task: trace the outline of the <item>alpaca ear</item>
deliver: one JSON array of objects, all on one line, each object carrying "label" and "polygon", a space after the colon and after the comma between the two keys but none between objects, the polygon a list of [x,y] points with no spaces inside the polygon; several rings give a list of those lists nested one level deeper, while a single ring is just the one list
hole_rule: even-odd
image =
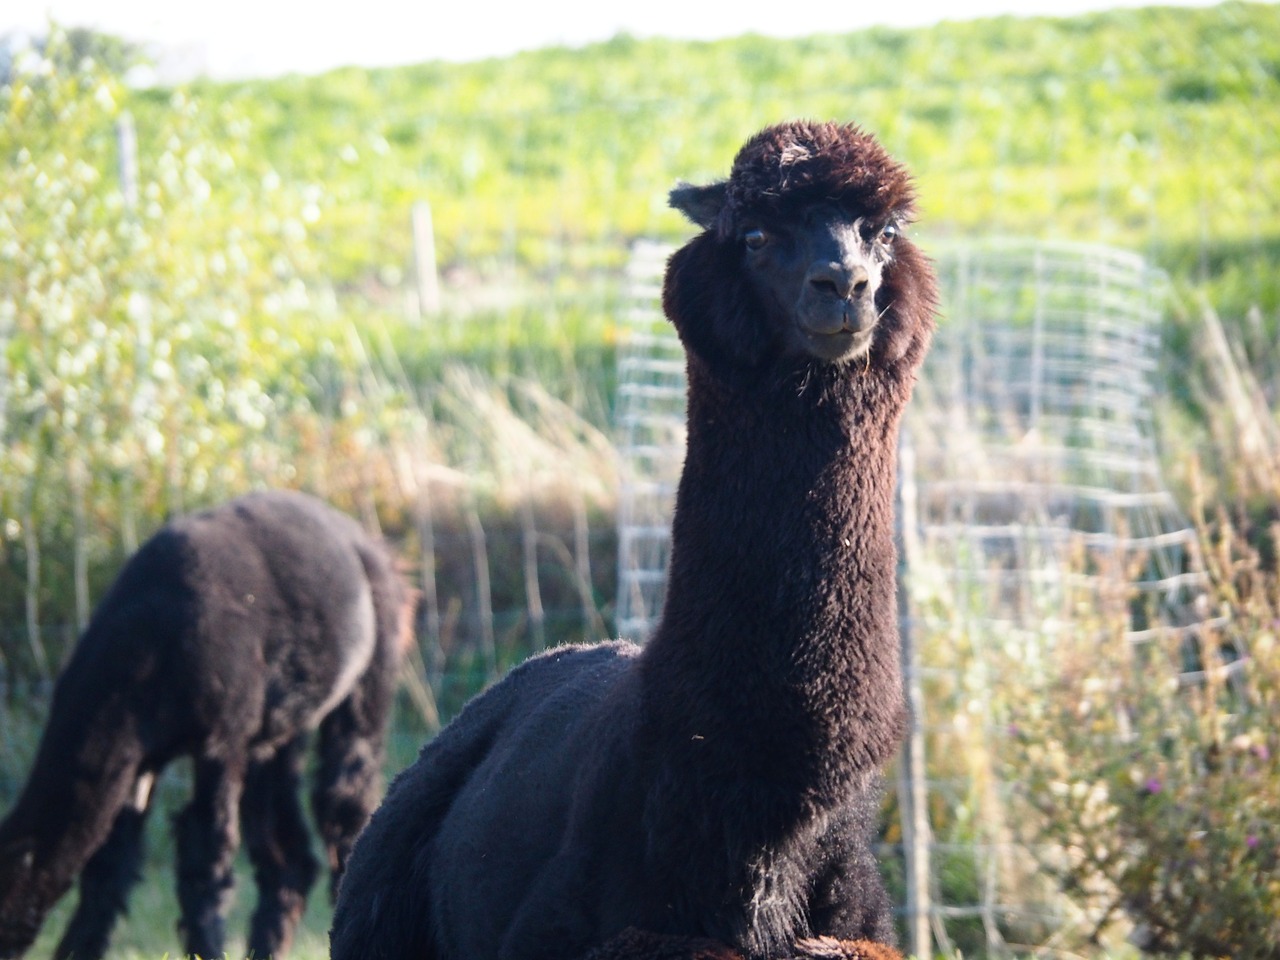
[{"label": "alpaca ear", "polygon": [[693,224],[709,230],[715,225],[726,202],[728,181],[720,181],[704,186],[681,183],[669,193],[669,205],[683,213]]}]

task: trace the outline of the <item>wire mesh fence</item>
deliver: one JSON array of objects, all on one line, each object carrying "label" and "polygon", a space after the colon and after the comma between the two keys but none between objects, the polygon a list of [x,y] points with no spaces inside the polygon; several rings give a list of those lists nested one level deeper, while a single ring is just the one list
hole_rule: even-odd
[{"label": "wire mesh fence", "polygon": [[[910,675],[920,688],[908,754],[924,750],[928,784],[908,796],[909,803],[931,802],[927,839],[905,831],[907,843],[931,843],[929,876],[918,879],[920,902],[933,905],[932,935],[944,950],[953,944],[955,925],[979,920],[985,950],[1036,941],[1078,920],[1036,877],[1035,860],[1018,847],[1009,783],[1002,782],[1001,688],[1013,688],[1010,664],[1048,677],[1055,672],[1055,639],[1065,631],[1096,629],[1078,611],[1096,612],[1122,597],[1121,630],[1100,630],[1097,642],[1140,644],[1176,630],[1192,632],[1207,625],[1203,600],[1208,584],[1193,528],[1161,481],[1151,415],[1164,278],[1140,257],[1098,246],[994,242],[940,254],[947,312],[904,431],[903,508],[915,522],[904,527]],[[958,903],[940,871],[960,849],[978,880],[974,903]]]},{"label": "wire mesh fence", "polygon": [[[1039,943],[1079,920],[1039,874],[1010,821],[1009,783],[1002,781],[1000,697],[1011,655],[1027,670],[1052,674],[1054,633],[1081,628],[1070,613],[1082,603],[1096,608],[1116,585],[1130,598],[1122,642],[1140,644],[1171,630],[1193,631],[1207,624],[1202,598],[1207,582],[1194,531],[1160,480],[1151,413],[1164,279],[1141,257],[1102,246],[993,242],[938,253],[944,317],[902,433],[899,498],[903,565],[902,626],[913,726],[897,775],[896,808],[883,853],[886,871],[899,891],[912,952],[923,958],[932,949],[1001,952],[1011,944]],[[630,346],[620,362],[619,446],[623,464],[619,517],[619,621],[643,637],[659,615],[680,457],[682,367],[674,360],[678,345],[651,296],[662,256],[647,246],[634,257]]]},{"label": "wire mesh fence", "polygon": [[647,636],[661,610],[665,592],[665,573],[670,547],[670,519],[684,454],[685,365],[682,347],[659,307],[661,274],[669,247],[646,241],[635,246],[628,272],[627,330],[618,358],[617,444],[625,472],[619,501],[617,626],[621,636],[642,640]]}]

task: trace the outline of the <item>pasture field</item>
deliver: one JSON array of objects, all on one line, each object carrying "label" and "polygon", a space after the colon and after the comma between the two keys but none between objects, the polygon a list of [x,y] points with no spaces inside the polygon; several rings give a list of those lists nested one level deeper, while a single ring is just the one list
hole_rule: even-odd
[{"label": "pasture field", "polygon": [[[618,471],[611,439],[618,349],[626,340],[628,250],[637,239],[682,240],[688,229],[664,202],[671,184],[723,176],[743,136],[786,115],[857,120],[917,173],[924,247],[992,234],[1109,243],[1141,252],[1169,274],[1156,418],[1164,474],[1184,509],[1201,521],[1225,606],[1271,644],[1256,647],[1274,668],[1280,466],[1280,4],[1231,2],[1203,9],[1141,8],[1059,19],[1010,17],[782,41],[750,36],[708,43],[629,38],[465,64],[435,64],[138,90],[122,81],[133,53],[111,40],[75,32],[14,67],[0,90],[0,780],[0,808],[22,782],[50,679],[124,557],[170,515],[266,484],[310,489],[383,531],[399,547],[424,595],[415,681],[404,688],[388,765],[394,772],[470,694],[532,651],[557,642],[613,634]],[[1160,796],[1199,805],[1220,836],[1241,840],[1216,862],[1238,879],[1275,862],[1280,743],[1268,732],[1249,747],[1260,787],[1225,800],[1193,777]],[[168,814],[182,804],[182,770],[163,787],[147,871],[113,956],[157,958],[176,945]],[[425,200],[433,216],[443,306],[429,317],[414,310],[411,208]],[[1099,844],[1150,851],[1128,880],[1184,844],[1154,804],[1131,809],[1143,837],[1096,834]],[[138,197],[121,190],[116,136],[126,114],[137,134]],[[1237,721],[1200,702],[1191,735],[1204,755]],[[324,957],[328,907],[316,894],[295,957]],[[1138,950],[1116,939],[1071,945],[1076,954],[1130,960]],[[1274,718],[1280,681],[1269,673],[1250,716]],[[253,890],[245,871],[230,929],[241,937]],[[1122,761],[1094,758],[1117,791],[1130,775]],[[71,898],[48,923],[35,955],[52,949]],[[1048,825],[1050,837],[1100,827],[1087,819]],[[1280,891],[1254,890],[1262,916]]]}]

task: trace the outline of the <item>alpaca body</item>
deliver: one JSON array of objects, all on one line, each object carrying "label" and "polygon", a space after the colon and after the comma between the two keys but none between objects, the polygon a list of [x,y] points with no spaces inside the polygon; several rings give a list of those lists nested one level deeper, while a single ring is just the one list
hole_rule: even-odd
[{"label": "alpaca body", "polygon": [[[728,184],[676,190],[672,201],[707,230],[671,257],[663,303],[688,354],[688,449],[677,497],[666,603],[656,633],[643,650],[624,643],[554,650],[528,662],[470,704],[394,783],[357,844],[339,899],[330,941],[334,960],[389,958],[565,958],[586,954],[630,929],[721,942],[750,959],[792,957],[809,938],[893,941],[891,911],[869,846],[879,802],[878,773],[899,742],[904,718],[896,625],[893,496],[897,425],[931,330],[932,275],[914,247],[897,245],[891,257],[868,240],[861,223],[883,232],[910,207],[904,172],[855,128],[797,124],[767,130],[742,149]],[[832,156],[840,174],[805,178],[797,159]]]},{"label": "alpaca body", "polygon": [[132,556],[96,611],[56,684],[49,717],[30,776],[14,809],[0,825],[0,926],[0,956],[19,956],[34,937],[48,909],[80,875],[81,901],[58,950],[58,956],[99,957],[136,874],[151,784],[158,772],[179,755],[195,759],[195,797],[176,821],[179,895],[187,951],[209,956],[222,953],[222,926],[241,818],[261,893],[249,944],[259,956],[286,950],[318,870],[297,796],[306,734],[320,727],[320,765],[313,802],[332,868],[338,871],[376,799],[384,731],[403,647],[407,593],[387,552],[349,518],[300,493],[263,492],[176,521],[163,528]]},{"label": "alpaca body", "polygon": [[[784,568],[807,538],[800,516],[825,516],[822,503],[785,496],[795,477],[779,468],[777,496],[766,498],[783,524],[760,523],[749,503],[681,504],[676,541],[688,545],[681,562],[699,564],[727,596],[748,598],[729,611],[693,604],[686,615],[674,574],[664,623],[644,650],[624,643],[556,649],[528,661],[466,709],[394,783],[358,846],[377,854],[354,860],[348,882],[357,890],[374,881],[387,913],[415,917],[423,924],[410,940],[383,952],[378,945],[385,927],[360,925],[352,941],[334,939],[334,957],[564,957],[566,943],[583,952],[629,926],[661,933],[694,933],[740,946],[748,956],[783,956],[796,941],[822,932],[848,939],[893,940],[887,904],[868,845],[878,795],[875,769],[895,745],[901,710],[895,648],[869,681],[890,686],[874,705],[845,696],[849,686],[830,668],[849,610],[811,626],[805,645],[789,643],[813,585],[793,581]],[[829,758],[847,755],[839,731],[867,712],[885,715],[877,736],[857,747],[866,759],[857,769]],[[700,535],[730,517],[743,556],[699,556]],[[832,679],[831,703],[817,711],[799,670]],[[848,590],[857,593],[867,570],[850,561]],[[688,483],[730,490],[719,475]],[[865,556],[865,545],[851,533],[846,551]],[[738,681],[726,691],[711,680],[728,672]],[[677,639],[686,629],[706,641],[694,647]],[[892,564],[892,540],[875,545]],[[363,911],[370,901],[360,896],[345,910]],[[797,403],[794,392],[780,391],[778,401]],[[409,875],[422,878],[422,888],[404,884]]]}]

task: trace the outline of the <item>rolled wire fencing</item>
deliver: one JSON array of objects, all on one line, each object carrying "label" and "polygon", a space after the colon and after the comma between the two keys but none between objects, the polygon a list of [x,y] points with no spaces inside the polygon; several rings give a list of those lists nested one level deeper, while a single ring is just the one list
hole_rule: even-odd
[{"label": "rolled wire fencing", "polygon": [[[1123,590],[1148,601],[1131,605],[1124,642],[1139,644],[1215,622],[1204,613],[1207,578],[1191,525],[1161,481],[1151,415],[1164,278],[1140,256],[1106,247],[997,240],[935,252],[943,289],[942,320],[903,427],[900,450],[901,630],[912,725],[897,772],[882,864],[898,896],[911,952],[1013,952],[1015,946],[1047,942],[1065,928],[1086,922],[1044,882],[1009,821],[1009,791],[999,761],[1003,732],[996,709],[1011,654],[1029,670],[1052,671],[1054,634],[1074,627],[1066,610],[1107,593],[1121,577]],[[683,367],[678,343],[654,297],[663,251],[645,244],[633,255],[629,337],[620,353],[618,423],[622,476],[620,495],[618,623],[623,634],[643,639],[660,614],[675,486],[683,452]]]},{"label": "rolled wire fencing", "polygon": [[[1002,764],[1007,733],[996,706],[1005,692],[1029,689],[1025,674],[1053,675],[1056,638],[1097,628],[1079,616],[1106,609],[1110,598],[1124,597],[1120,631],[1099,630],[1097,642],[1142,645],[1222,625],[1205,611],[1208,582],[1194,530],[1161,480],[1152,419],[1164,277],[1139,256],[1102,246],[995,241],[939,254],[945,317],[905,426],[900,469],[908,675],[914,714],[904,767],[924,769],[924,781],[900,779],[910,924],[913,941],[948,948],[962,935],[989,952],[1050,939],[1059,931],[1091,922],[1050,889],[1017,839]],[[971,893],[971,903],[957,902],[957,887]],[[1025,676],[1003,675],[1014,663]]]},{"label": "rolled wire fencing", "polygon": [[627,330],[619,347],[616,416],[617,445],[622,470],[618,509],[618,556],[617,629],[621,636],[641,641],[648,635],[662,607],[670,545],[670,523],[685,446],[685,369],[683,347],[660,309],[661,279],[668,247],[648,240],[634,245],[628,268],[628,285],[623,317]]}]

